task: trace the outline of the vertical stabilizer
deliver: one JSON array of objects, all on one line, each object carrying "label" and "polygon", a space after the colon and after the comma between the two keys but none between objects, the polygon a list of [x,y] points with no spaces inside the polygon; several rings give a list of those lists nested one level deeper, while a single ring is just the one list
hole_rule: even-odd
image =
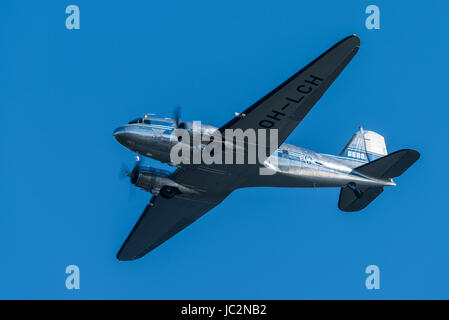
[{"label": "vertical stabilizer", "polygon": [[368,131],[360,127],[360,130],[355,133],[350,140],[343,150],[340,154],[341,156],[345,156],[350,158],[368,161],[372,161],[384,156],[388,154],[386,146],[384,137],[377,133],[373,131]]}]

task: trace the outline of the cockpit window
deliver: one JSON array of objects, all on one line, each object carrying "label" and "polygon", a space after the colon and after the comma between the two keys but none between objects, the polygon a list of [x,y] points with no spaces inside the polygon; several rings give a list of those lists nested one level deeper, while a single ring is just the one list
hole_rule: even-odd
[{"label": "cockpit window", "polygon": [[142,121],[142,119],[140,118],[138,119],[136,119],[129,122],[129,124],[134,124],[143,122]]},{"label": "cockpit window", "polygon": [[139,124],[137,123],[151,124],[150,120],[146,119],[139,118],[134,120],[133,120],[128,123],[129,124]]}]

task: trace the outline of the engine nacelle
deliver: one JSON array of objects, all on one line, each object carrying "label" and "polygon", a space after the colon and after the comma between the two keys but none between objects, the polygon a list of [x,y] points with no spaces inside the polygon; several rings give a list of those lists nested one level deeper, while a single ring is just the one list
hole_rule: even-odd
[{"label": "engine nacelle", "polygon": [[160,191],[164,188],[164,191],[170,190],[171,191],[175,190],[181,193],[197,193],[193,190],[185,187],[175,182],[168,177],[172,174],[170,172],[165,170],[153,168],[148,166],[143,166],[137,165],[132,171],[130,175],[131,183],[137,187],[150,192],[155,195],[159,195]]},{"label": "engine nacelle", "polygon": [[[201,135],[206,136],[211,136],[214,132],[218,130],[219,129],[211,125],[201,124],[201,132],[200,130]],[[193,122],[182,122],[179,126],[179,128],[184,129],[190,132],[190,134],[193,134]]]}]

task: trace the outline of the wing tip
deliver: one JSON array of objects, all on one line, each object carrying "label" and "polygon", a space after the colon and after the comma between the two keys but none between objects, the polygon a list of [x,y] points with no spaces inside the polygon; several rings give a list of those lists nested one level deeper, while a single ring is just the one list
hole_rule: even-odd
[{"label": "wing tip", "polygon": [[122,254],[121,249],[116,255],[116,259],[119,261],[127,261],[134,260],[130,258],[125,256],[125,255]]},{"label": "wing tip", "polygon": [[122,261],[131,261],[140,259],[154,249],[156,247],[150,247],[142,251],[134,251],[128,247],[128,252],[126,252],[126,242],[125,242],[122,247],[119,251],[116,256],[117,260]]},{"label": "wing tip", "polygon": [[349,36],[342,40],[343,41],[349,41],[349,40],[353,42],[353,46],[359,48],[360,46],[360,38],[355,34],[351,34],[353,35]]},{"label": "wing tip", "polygon": [[131,261],[136,260],[141,257],[132,256],[128,256],[122,253],[121,249],[117,254],[116,257],[118,261]]},{"label": "wing tip", "polygon": [[127,249],[129,250],[124,249],[126,248],[127,241],[125,241],[125,242],[120,249],[116,255],[117,260],[122,261],[131,261],[136,260],[142,257],[143,255],[144,254],[139,254],[141,255],[132,252],[132,250]]}]

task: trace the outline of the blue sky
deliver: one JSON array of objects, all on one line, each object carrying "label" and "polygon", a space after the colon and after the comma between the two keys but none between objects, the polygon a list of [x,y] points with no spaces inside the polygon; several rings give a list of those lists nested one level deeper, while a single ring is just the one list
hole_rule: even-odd
[{"label": "blue sky", "polygon": [[[163,4],[155,1],[78,1],[2,1],[0,5],[0,119],[1,123],[0,192],[0,298],[49,299],[279,299],[336,298],[340,299],[449,298],[448,214],[446,184],[448,176],[444,160],[448,157],[447,142],[448,29],[446,19],[449,6],[446,2],[336,1],[171,1]],[[419,150],[422,158],[375,201],[360,213],[342,213],[337,207],[339,189],[276,189],[266,188],[238,190],[216,208],[143,259],[133,262],[118,262],[114,256],[150,198],[144,191],[130,191],[129,181],[118,179],[121,163],[133,166],[133,155],[112,138],[112,129],[147,112],[170,116],[176,103],[182,105],[182,118],[219,126],[260,98],[342,38],[355,33],[361,38],[361,47],[355,58],[286,142],[326,153],[338,153],[360,125],[384,135],[390,152],[409,147]],[[65,29],[65,7],[76,3],[81,10],[81,30]],[[74,263],[81,269],[81,290],[65,289],[65,268]],[[370,4],[378,5],[381,13],[380,30],[365,29],[365,7]],[[365,267],[371,264],[379,265],[381,290],[365,289]]]}]

